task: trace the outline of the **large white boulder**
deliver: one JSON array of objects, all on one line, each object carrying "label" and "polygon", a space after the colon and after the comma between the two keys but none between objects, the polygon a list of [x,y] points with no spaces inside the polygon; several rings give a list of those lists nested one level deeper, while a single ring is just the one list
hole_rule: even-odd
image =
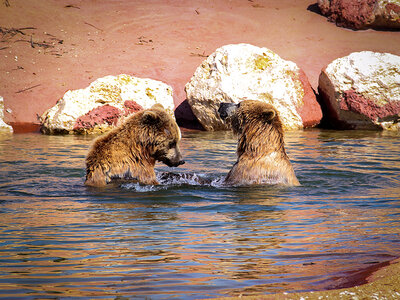
[{"label": "large white boulder", "polygon": [[13,132],[13,128],[9,125],[4,122],[4,100],[2,96],[0,96],[0,132]]},{"label": "large white boulder", "polygon": [[350,54],[348,56],[336,59],[331,63],[321,72],[319,80],[319,92],[322,98],[322,106],[324,110],[324,122],[337,128],[354,129],[385,129],[400,130],[400,56],[393,55],[388,53],[379,53],[368,51],[363,51]]},{"label": "large white boulder", "polygon": [[44,112],[40,119],[42,132],[49,134],[60,133],[92,133],[105,131],[117,125],[127,116],[139,110],[149,108],[157,103],[161,103],[169,113],[174,117],[174,104],[172,95],[173,93],[172,87],[162,82],[150,79],[143,79],[124,74],[116,76],[108,76],[98,79],[90,84],[87,88],[67,91],[61,99],[51,108]]},{"label": "large white boulder", "polygon": [[[199,121],[206,130],[223,130],[228,129],[226,124],[221,120],[217,112],[221,102],[232,102],[237,103],[243,100],[258,100],[272,104],[278,111],[285,129],[297,129],[318,124],[322,115],[314,94],[304,74],[295,63],[284,60],[267,48],[262,48],[247,44],[236,44],[221,47],[208,57],[196,70],[190,81],[185,86],[188,102],[193,112]],[[313,116],[306,111],[316,111]]]}]

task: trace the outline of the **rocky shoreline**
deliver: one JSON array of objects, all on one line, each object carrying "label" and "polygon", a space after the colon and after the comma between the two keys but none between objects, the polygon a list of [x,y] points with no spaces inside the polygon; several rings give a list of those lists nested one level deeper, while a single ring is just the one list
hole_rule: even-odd
[{"label": "rocky shoreline", "polygon": [[[285,130],[293,130],[318,126],[331,129],[400,130],[400,56],[369,51],[355,52],[345,57],[336,59],[322,70],[319,79],[318,94],[314,93],[304,72],[294,63],[283,59],[269,49],[243,43],[222,46],[206,58],[195,71],[192,77],[185,87],[188,110],[195,119],[192,123],[200,123],[199,127],[209,131],[228,130],[226,123],[221,120],[217,112],[221,102],[239,103],[244,100],[256,100],[273,105],[279,114]],[[174,118],[176,111],[173,96],[173,87],[161,81],[121,74],[117,76],[110,75],[97,79],[84,89],[70,90],[52,107],[45,111],[39,118],[41,131],[46,134],[85,134],[102,133],[120,125],[127,117],[136,112],[148,108],[157,103],[163,105]],[[0,117],[2,130],[13,129],[3,121],[4,113]],[[182,127],[182,119],[187,120],[188,115],[183,115],[177,122]],[[3,98],[0,102],[3,107]]]},{"label": "rocky shoreline", "polygon": [[[396,31],[353,31],[341,28],[327,21],[316,4],[308,1],[270,1],[266,2],[248,1],[214,1],[210,4],[199,1],[184,2],[179,5],[157,1],[138,3],[99,2],[93,5],[77,1],[63,1],[59,2],[43,1],[38,2],[10,0],[0,5],[0,61],[1,69],[0,94],[4,99],[4,121],[16,128],[24,124],[32,124],[32,128],[39,124],[38,117],[54,105],[69,90],[83,89],[97,79],[110,75],[126,74],[141,78],[149,78],[166,83],[172,87],[174,94],[175,115],[181,126],[192,128],[201,128],[186,99],[185,86],[203,61],[217,49],[225,45],[247,43],[261,48],[266,47],[286,60],[295,62],[302,71],[300,78],[307,78],[311,88],[317,91],[320,71],[336,59],[345,57],[351,53],[363,51],[400,55],[400,37]],[[348,99],[356,99],[352,93]]]}]

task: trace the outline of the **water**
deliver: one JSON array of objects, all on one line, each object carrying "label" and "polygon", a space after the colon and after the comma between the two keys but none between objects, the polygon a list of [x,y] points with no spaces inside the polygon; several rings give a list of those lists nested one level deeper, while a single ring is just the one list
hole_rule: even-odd
[{"label": "water", "polygon": [[198,176],[212,181],[213,185],[202,185],[187,179],[171,181],[159,186],[142,186],[130,183],[101,189],[83,186],[85,171],[84,158],[93,137],[65,136],[47,136],[35,134],[0,135],[0,299],[95,299],[144,299],[203,299],[222,296],[259,295],[280,292],[306,291],[343,287],[362,282],[363,274],[400,256],[400,134],[391,132],[335,131],[310,130],[286,133],[286,148],[302,186],[298,187],[267,186],[239,187],[225,187],[218,184],[234,163],[236,140],[230,133],[184,132],[181,148],[187,164],[175,169],[157,164],[158,172],[170,171]]}]

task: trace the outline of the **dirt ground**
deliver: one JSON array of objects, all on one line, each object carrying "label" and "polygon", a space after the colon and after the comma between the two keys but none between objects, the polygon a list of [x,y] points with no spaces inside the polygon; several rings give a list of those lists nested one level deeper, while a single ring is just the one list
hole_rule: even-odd
[{"label": "dirt ground", "polygon": [[75,0],[1,0],[0,5],[0,93],[5,103],[5,122],[10,123],[38,123],[37,116],[56,103],[67,90],[83,88],[99,77],[124,73],[164,81],[174,88],[174,100],[177,107],[176,114],[182,125],[189,125],[195,119],[186,105],[184,87],[203,60],[220,46],[233,43],[249,43],[271,49],[285,59],[296,62],[306,73],[312,86],[316,90],[321,69],[333,60],[355,51],[368,50],[400,54],[400,33],[388,31],[354,31],[336,27],[319,14],[315,0],[209,0],[171,1]]}]

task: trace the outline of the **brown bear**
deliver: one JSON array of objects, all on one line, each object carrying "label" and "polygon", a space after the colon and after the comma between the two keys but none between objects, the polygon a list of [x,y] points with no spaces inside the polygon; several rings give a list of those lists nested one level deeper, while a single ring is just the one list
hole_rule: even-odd
[{"label": "brown bear", "polygon": [[95,140],[92,145],[86,158],[86,179],[85,184],[91,186],[104,186],[112,180],[118,178],[134,180],[142,184],[158,184],[154,169],[155,162],[160,161],[169,166],[174,167],[184,164],[179,148],[179,142],[181,138],[180,129],[175,121],[164,109],[162,105],[156,104],[150,109],[141,111],[129,117],[123,125],[114,129]]},{"label": "brown bear", "polygon": [[225,184],[236,185],[261,184],[269,183],[273,184],[300,185],[290,161],[285,151],[284,144],[283,128],[278,113],[273,106],[263,102],[252,100],[244,100],[238,104],[230,103],[221,103],[218,111],[222,119],[230,122],[233,132],[238,134],[237,156],[237,160],[225,179]]}]

